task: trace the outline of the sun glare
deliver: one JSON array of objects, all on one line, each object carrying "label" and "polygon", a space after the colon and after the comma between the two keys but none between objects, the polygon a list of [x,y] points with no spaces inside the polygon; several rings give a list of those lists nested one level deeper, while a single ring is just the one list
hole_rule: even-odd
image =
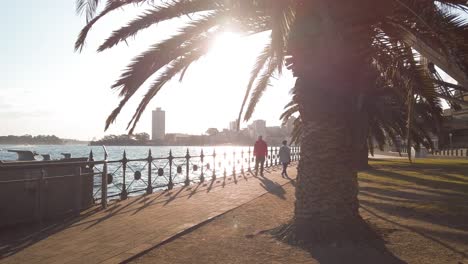
[{"label": "sun glare", "polygon": [[239,48],[239,45],[241,40],[240,36],[234,33],[230,32],[224,32],[217,36],[216,39],[213,44],[212,51],[210,52],[217,53],[223,53],[227,51],[237,50],[235,49]]},{"label": "sun glare", "polygon": [[241,75],[245,74],[246,67],[241,67],[247,63],[247,58],[245,52],[245,44],[242,38],[238,35],[234,33],[228,32],[224,32],[217,37],[212,46],[209,57],[210,57],[210,64],[212,64],[214,72],[223,72],[235,75]]}]

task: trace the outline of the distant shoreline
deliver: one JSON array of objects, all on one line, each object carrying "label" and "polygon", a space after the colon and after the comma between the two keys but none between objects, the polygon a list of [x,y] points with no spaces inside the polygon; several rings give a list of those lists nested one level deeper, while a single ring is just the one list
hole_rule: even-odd
[{"label": "distant shoreline", "polygon": [[[167,144],[117,144],[104,144],[106,146],[117,146],[126,147],[130,146],[141,147],[147,146],[152,147],[158,147],[179,146],[201,146],[205,147],[226,146],[239,146],[243,147],[254,146],[252,145],[256,142],[252,142],[252,144],[237,144],[233,143],[227,144],[173,144],[175,143]],[[90,146],[102,146],[103,144],[91,143],[93,144],[87,144]]]}]

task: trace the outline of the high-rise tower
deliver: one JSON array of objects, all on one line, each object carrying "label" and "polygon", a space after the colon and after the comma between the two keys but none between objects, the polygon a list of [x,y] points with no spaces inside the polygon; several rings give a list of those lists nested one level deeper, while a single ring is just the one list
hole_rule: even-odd
[{"label": "high-rise tower", "polygon": [[163,140],[165,136],[165,111],[161,110],[162,109],[158,107],[156,110],[152,111],[152,140]]}]

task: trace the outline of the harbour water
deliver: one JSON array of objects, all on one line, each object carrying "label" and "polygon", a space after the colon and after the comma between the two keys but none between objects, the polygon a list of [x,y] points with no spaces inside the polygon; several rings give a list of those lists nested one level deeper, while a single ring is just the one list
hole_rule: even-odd
[{"label": "harbour water", "polygon": [[[108,157],[108,171],[112,176],[112,181],[108,186],[108,195],[116,198],[123,190],[123,167],[121,162],[111,162],[122,160],[124,151],[127,159],[147,159],[150,149],[153,160],[151,164],[151,185],[157,189],[166,189],[170,179],[174,184],[182,184],[187,178],[187,161],[186,157],[187,151],[191,157],[188,163],[188,176],[191,182],[199,181],[203,172],[204,178],[210,178],[214,175],[221,177],[225,174],[230,175],[234,173],[240,173],[242,169],[246,170],[254,165],[252,152],[253,148],[237,146],[196,147],[166,146],[106,146]],[[101,146],[68,145],[0,145],[0,160],[16,160],[16,153],[7,152],[8,149],[23,150],[31,150],[41,154],[50,154],[51,159],[60,159],[64,157],[61,153],[70,153],[72,157],[88,157],[92,150],[94,161],[104,160],[104,150]],[[125,186],[130,195],[138,195],[144,193],[144,189],[148,186],[148,161],[128,161],[126,168]],[[94,195],[96,199],[100,198],[101,176],[97,174],[94,178]],[[269,160],[275,162],[277,157],[274,148]],[[103,170],[102,165],[97,165],[94,170],[99,173]],[[170,150],[174,158],[170,164],[168,159]],[[202,150],[205,157],[201,162],[200,155]],[[163,171],[162,175],[158,175],[158,170]],[[212,157],[215,151],[216,156]]]}]

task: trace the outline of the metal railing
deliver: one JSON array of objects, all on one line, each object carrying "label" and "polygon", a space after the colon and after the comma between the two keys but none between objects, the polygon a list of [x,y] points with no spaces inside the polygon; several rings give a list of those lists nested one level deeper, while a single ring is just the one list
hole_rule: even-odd
[{"label": "metal railing", "polygon": [[[203,182],[208,178],[215,180],[218,176],[226,177],[247,172],[251,173],[254,167],[255,161],[251,148],[238,151],[217,153],[215,148],[211,154],[206,154],[202,148],[199,154],[194,155],[187,149],[186,154],[182,156],[175,156],[170,149],[167,157],[153,157],[151,149],[149,149],[147,157],[139,159],[128,159],[125,150],[123,153],[122,159],[109,161],[107,151],[104,160],[98,163],[94,163],[92,151],[89,160],[95,165],[91,167],[97,171],[96,175],[102,177],[94,182],[101,182],[100,187],[94,192],[94,197],[101,202],[102,206],[106,208],[108,199],[118,197],[123,200],[128,198],[129,194],[149,194],[156,190],[167,189],[171,190],[176,185],[183,185],[187,186],[194,182]],[[271,167],[279,164],[279,147],[268,147],[269,154],[265,162],[265,167]],[[299,147],[291,147],[291,160],[296,162],[299,158]],[[109,186],[113,187],[113,191],[108,194]]]},{"label": "metal railing", "polygon": [[435,156],[455,157],[460,157],[460,158],[464,157],[468,158],[468,149],[459,148],[461,149],[456,148],[458,149],[447,149],[435,150],[432,154]]},{"label": "metal railing", "polygon": [[[254,170],[255,159],[251,148],[243,148],[239,151],[217,153],[215,148],[209,155],[202,148],[198,154],[190,153],[188,148],[184,156],[175,156],[171,149],[166,157],[153,157],[151,149],[149,149],[147,157],[138,159],[131,159],[127,157],[127,152],[123,151],[122,158],[117,160],[108,160],[109,155],[104,147],[104,160],[95,161],[92,150],[87,161],[74,162],[60,161],[53,161],[37,164],[6,163],[0,164],[0,169],[30,169],[37,168],[42,170],[56,166],[75,166],[86,167],[92,173],[79,173],[76,177],[93,176],[94,180],[93,197],[95,202],[100,202],[103,208],[107,207],[108,200],[117,197],[123,200],[132,194],[149,194],[156,190],[173,189],[175,185],[189,185],[195,182],[203,182],[208,178],[214,180],[219,176],[225,177],[238,174],[250,173]],[[280,164],[279,157],[279,147],[269,147],[265,163],[266,168]],[[291,161],[297,161],[300,157],[300,147],[291,147]],[[27,178],[19,181],[27,182]],[[2,185],[8,182],[0,181]]]}]

